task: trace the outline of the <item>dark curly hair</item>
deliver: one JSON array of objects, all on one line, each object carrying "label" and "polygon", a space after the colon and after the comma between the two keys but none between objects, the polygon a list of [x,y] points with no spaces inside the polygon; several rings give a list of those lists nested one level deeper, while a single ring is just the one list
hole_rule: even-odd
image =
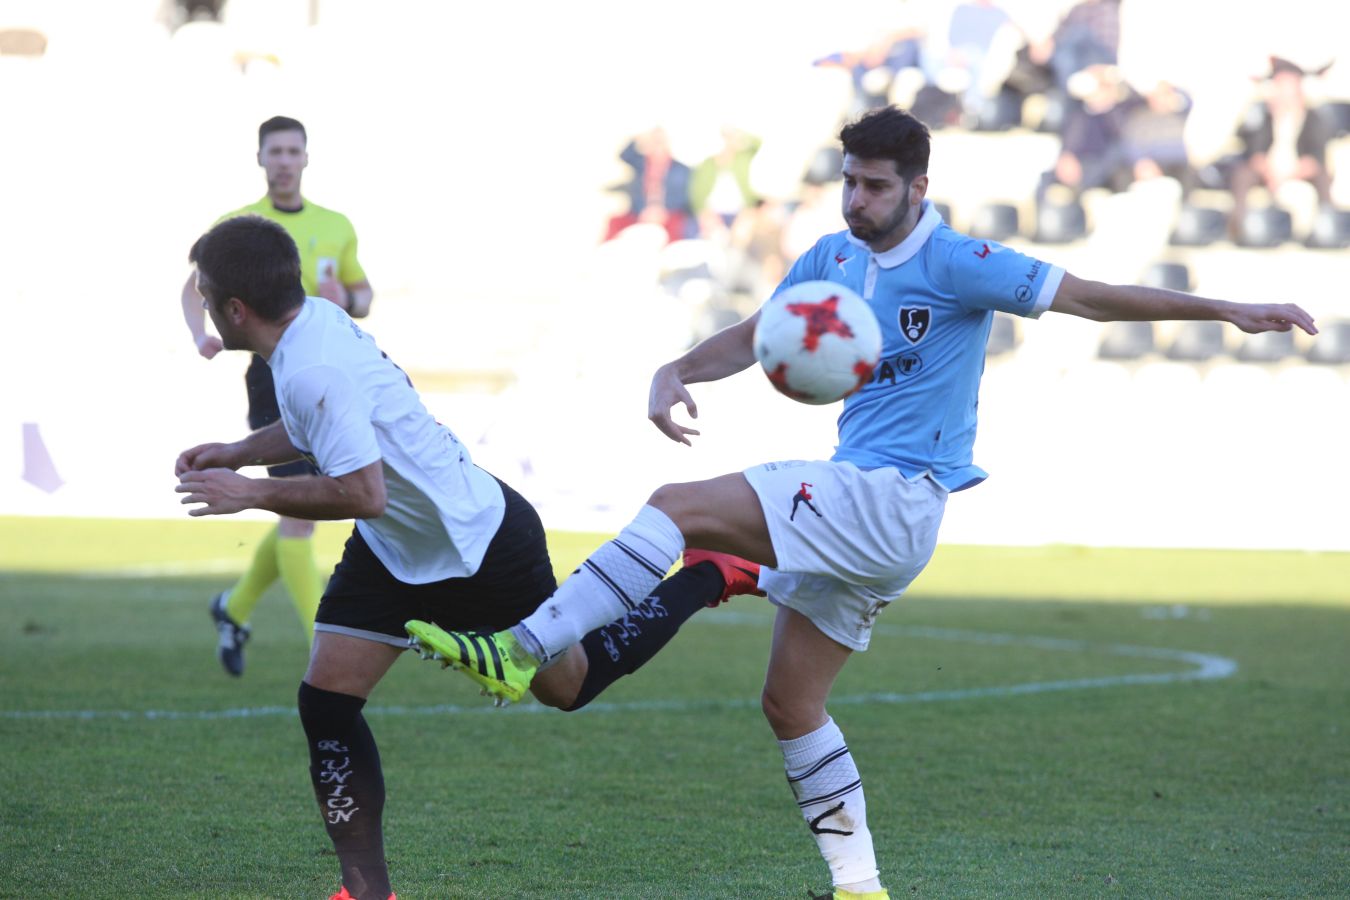
[{"label": "dark curly hair", "polygon": [[927,172],[930,152],[930,135],[926,126],[914,116],[894,106],[888,106],[869,111],[843,127],[839,135],[845,153],[860,159],[886,159],[894,162],[899,175],[907,181]]},{"label": "dark curly hair", "polygon": [[304,302],[305,293],[301,280],[299,253],[294,240],[281,225],[258,216],[248,215],[227,219],[215,225],[195,242],[189,253],[189,262],[197,265],[199,288],[208,301],[217,305],[232,297],[238,299],[265,319],[274,322]]}]

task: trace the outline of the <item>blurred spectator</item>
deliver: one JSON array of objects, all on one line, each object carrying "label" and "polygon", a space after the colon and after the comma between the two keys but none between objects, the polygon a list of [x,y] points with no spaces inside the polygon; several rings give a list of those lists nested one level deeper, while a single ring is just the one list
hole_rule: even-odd
[{"label": "blurred spectator", "polygon": [[625,228],[638,222],[658,224],[665,229],[671,241],[697,236],[697,225],[693,212],[690,195],[691,169],[673,157],[668,137],[664,129],[658,126],[635,137],[620,153],[620,159],[634,169],[632,178],[618,188],[629,196],[629,209],[625,213],[612,217],[608,224],[604,240],[610,240]]},{"label": "blurred spectator", "polygon": [[1089,66],[1074,74],[1068,83],[1070,93],[1078,102],[1069,109],[1063,126],[1061,149],[1054,167],[1042,175],[1037,199],[1042,199],[1052,185],[1065,185],[1077,195],[1086,190],[1105,187],[1117,192],[1127,187],[1131,176],[1122,141],[1127,116],[1139,100],[1115,66],[1098,64]]},{"label": "blurred spectator", "polygon": [[731,229],[740,213],[755,206],[759,199],[750,182],[750,166],[761,145],[760,139],[727,125],[722,130],[723,145],[716,153],[702,161],[692,172],[689,190],[691,206],[698,219],[699,232],[705,237]]},{"label": "blurred spectator", "polygon": [[1131,168],[1132,179],[1136,182],[1164,176],[1174,178],[1188,191],[1193,185],[1195,180],[1184,138],[1186,122],[1192,106],[1191,96],[1169,82],[1158,80],[1149,85],[1126,107],[1121,124],[1121,141],[1124,160]]},{"label": "blurred spectator", "polygon": [[823,67],[830,66],[842,68],[848,71],[853,80],[854,94],[851,108],[845,111],[848,118],[867,110],[887,105],[890,101],[890,92],[896,73],[903,69],[921,67],[922,48],[927,32],[922,24],[915,23],[887,33],[862,50],[837,52],[813,61],[813,65]]},{"label": "blurred spectator", "polygon": [[956,97],[964,119],[969,120],[977,117],[986,102],[997,95],[1013,70],[1018,49],[1026,44],[1025,35],[1009,13],[992,0],[967,0],[950,5],[936,22],[923,48],[923,69],[928,82],[946,94]]},{"label": "blurred spectator", "polygon": [[1286,182],[1299,180],[1308,182],[1315,188],[1319,202],[1323,208],[1331,206],[1331,176],[1327,166],[1327,145],[1336,135],[1324,118],[1309,111],[1304,92],[1304,77],[1311,74],[1321,75],[1327,67],[1311,72],[1288,60],[1271,56],[1271,72],[1264,79],[1266,89],[1264,101],[1253,107],[1238,133],[1244,147],[1241,158],[1232,170],[1231,187],[1234,198],[1232,228],[1239,229],[1247,208],[1248,194],[1256,185],[1264,186],[1272,195]]},{"label": "blurred spectator", "polygon": [[1048,40],[1036,48],[1033,59],[1048,64],[1054,74],[1059,88],[1067,90],[1070,76],[1094,65],[1115,65],[1119,62],[1120,20],[1119,0],[1083,0],[1070,8]]}]

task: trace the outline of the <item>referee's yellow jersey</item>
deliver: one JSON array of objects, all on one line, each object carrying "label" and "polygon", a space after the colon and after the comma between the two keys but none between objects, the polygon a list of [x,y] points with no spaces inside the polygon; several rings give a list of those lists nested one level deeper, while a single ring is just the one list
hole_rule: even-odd
[{"label": "referee's yellow jersey", "polygon": [[357,257],[357,237],[354,227],[345,215],[304,200],[302,208],[294,212],[279,210],[274,207],[269,197],[265,196],[259,201],[221,216],[217,222],[243,215],[257,215],[281,224],[296,242],[299,252],[303,287],[307,296],[319,296],[318,285],[321,280],[334,279],[343,284],[353,284],[367,279]]}]

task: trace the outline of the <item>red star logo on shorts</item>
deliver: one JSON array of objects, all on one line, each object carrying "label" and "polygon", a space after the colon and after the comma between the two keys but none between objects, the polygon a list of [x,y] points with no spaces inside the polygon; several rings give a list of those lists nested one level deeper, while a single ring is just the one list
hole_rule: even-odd
[{"label": "red star logo on shorts", "polygon": [[806,332],[803,338],[803,346],[805,350],[813,352],[818,348],[820,339],[824,334],[835,334],[845,338],[853,338],[853,333],[847,324],[840,319],[837,312],[839,300],[838,296],[833,296],[816,303],[791,303],[787,305],[788,312],[806,319]]}]

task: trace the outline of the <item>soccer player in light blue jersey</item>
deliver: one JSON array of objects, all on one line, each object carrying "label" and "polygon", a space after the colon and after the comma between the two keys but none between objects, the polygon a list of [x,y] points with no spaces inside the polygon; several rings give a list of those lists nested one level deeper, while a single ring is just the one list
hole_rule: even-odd
[{"label": "soccer player in light blue jersey", "polygon": [[[1100,321],[1197,319],[1226,321],[1249,333],[1300,329],[1317,333],[1311,316],[1294,304],[1241,304],[1152,288],[1091,282],[992,242],[970,238],[947,227],[926,197],[930,140],[924,124],[893,106],[872,111],[842,129],[845,231],[823,237],[796,262],[778,290],[808,279],[846,284],[870,303],[883,327],[883,357],[872,380],[843,403],[837,452],[829,461],[777,461],[701,482],[663,485],[619,536],[599,549],[551,598],[514,628],[487,636],[450,634],[408,623],[416,641],[466,665],[456,667],[499,696],[525,690],[537,665],[553,658],[650,591],[682,553],[715,558],[724,574],[761,564],[757,585],[778,608],[762,701],[763,710],[782,748],[787,777],[802,814],[831,872],[836,898],[885,898],[868,827],[861,779],[842,734],[825,709],[831,686],[852,652],[866,650],[877,613],[902,595],[933,554],[948,493],[973,487],[986,476],[973,462],[977,394],[994,310],[1035,318],[1048,310]],[[757,314],[708,338],[654,373],[649,396],[649,418],[668,438],[686,444],[698,432],[672,418],[677,404],[698,415],[687,385],[726,378],[751,366]],[[512,663],[505,678],[488,678],[455,650],[456,642],[486,638]],[[804,499],[815,514],[792,515]]]}]

